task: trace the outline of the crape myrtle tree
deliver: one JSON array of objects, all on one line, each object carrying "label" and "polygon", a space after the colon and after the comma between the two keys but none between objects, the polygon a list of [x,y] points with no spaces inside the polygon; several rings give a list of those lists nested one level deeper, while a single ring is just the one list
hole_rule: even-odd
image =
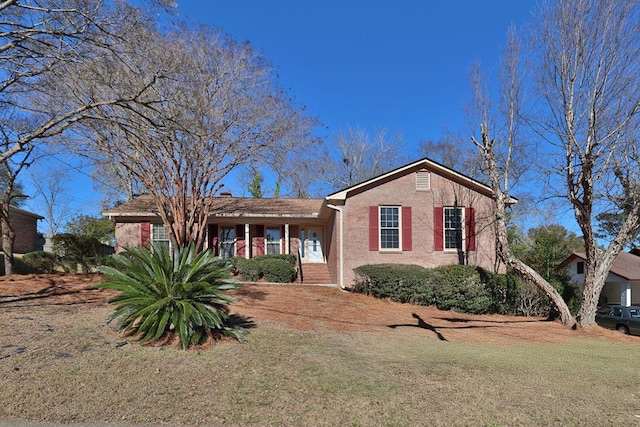
[{"label": "crape myrtle tree", "polygon": [[213,208],[213,198],[219,190],[225,177],[239,166],[271,159],[286,159],[287,153],[295,152],[310,141],[315,121],[304,114],[277,84],[276,75],[270,63],[246,42],[238,42],[217,29],[206,26],[191,27],[181,26],[164,32],[148,25],[137,29],[137,34],[115,52],[107,50],[95,55],[95,62],[74,69],[75,88],[83,87],[67,98],[79,102],[86,93],[97,94],[139,92],[140,96],[127,105],[111,105],[91,112],[92,120],[75,129],[77,141],[85,141],[84,150],[95,158],[114,163],[125,169],[133,179],[141,183],[156,202],[157,212],[176,247],[184,247],[193,242],[200,249],[204,245],[207,219]]},{"label": "crape myrtle tree", "polygon": [[[616,257],[637,232],[640,226],[640,160],[638,154],[640,113],[640,2],[633,0],[568,0],[544,5],[540,10],[534,36],[537,83],[544,106],[542,114],[538,119],[540,135],[546,138],[556,157],[555,173],[564,184],[563,194],[571,204],[578,224],[583,234],[586,254],[586,271],[578,322],[582,326],[593,326],[599,297],[610,269]],[[597,215],[603,212],[621,212],[625,215],[608,242],[602,247],[597,240]]]},{"label": "crape myrtle tree", "polygon": [[525,68],[522,63],[521,54],[522,47],[513,27],[509,30],[507,44],[501,62],[499,79],[500,83],[499,99],[495,104],[492,100],[488,86],[488,81],[481,71],[479,65],[472,68],[471,79],[473,90],[473,101],[470,106],[470,117],[474,132],[471,139],[481,154],[494,196],[493,200],[494,204],[497,254],[504,263],[528,282],[540,289],[551,301],[557,310],[561,321],[567,325],[573,320],[570,310],[558,291],[536,271],[520,259],[510,247],[508,228],[508,208],[512,201],[510,194],[511,189],[524,174],[526,167],[531,161],[525,157],[530,152],[520,115],[525,105],[523,85]]},{"label": "crape myrtle tree", "polygon": [[[81,63],[97,44],[107,49],[123,30],[135,22],[135,10],[125,3],[94,0],[0,0],[0,162],[11,170],[10,185],[15,182],[17,176],[31,161],[30,155],[35,144],[41,144],[53,137],[59,136],[86,113],[97,107],[117,103],[124,100],[108,94],[102,98],[89,95],[71,108],[64,108],[63,103],[55,101],[66,84],[73,84],[62,72],[69,63]],[[10,226],[8,204],[12,188],[6,187],[0,200],[0,222],[2,226],[2,249],[6,273],[11,274],[13,270],[13,231]],[[134,99],[136,94],[127,94],[124,101]]]}]

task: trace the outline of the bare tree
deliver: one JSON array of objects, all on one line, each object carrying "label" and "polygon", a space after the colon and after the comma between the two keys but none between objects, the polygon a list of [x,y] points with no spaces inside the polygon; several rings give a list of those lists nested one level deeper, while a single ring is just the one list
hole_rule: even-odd
[{"label": "bare tree", "polygon": [[436,161],[449,168],[462,172],[475,179],[485,178],[484,172],[482,167],[483,161],[480,153],[469,150],[465,150],[461,149],[467,142],[463,136],[449,132],[446,132],[438,141],[428,140],[424,140],[419,143],[421,155]]},{"label": "bare tree", "polygon": [[71,210],[64,200],[64,195],[67,190],[66,182],[68,181],[68,174],[67,170],[59,167],[55,168],[50,166],[45,168],[30,169],[27,175],[30,177],[31,184],[35,191],[34,197],[38,199],[36,203],[40,210],[45,216],[45,221],[48,227],[48,233],[52,235],[57,234],[71,216]]},{"label": "bare tree", "polygon": [[140,27],[136,36],[115,55],[105,52],[95,58],[94,63],[76,71],[76,99],[84,93],[126,93],[137,87],[141,95],[129,104],[112,105],[92,113],[93,121],[77,131],[94,144],[87,148],[107,160],[122,166],[154,197],[159,215],[167,228],[174,245],[183,246],[193,242],[199,247],[203,246],[208,218],[213,206],[213,199],[228,174],[240,166],[294,149],[310,140],[315,121],[305,116],[291,101],[277,84],[273,69],[267,60],[256,53],[248,43],[239,43],[213,28],[202,26],[196,28],[183,27],[166,32]]},{"label": "bare tree", "polygon": [[335,137],[332,147],[325,149],[320,158],[318,168],[324,180],[328,183],[332,190],[343,188],[362,182],[402,165],[404,159],[401,153],[404,146],[402,135],[396,134],[388,135],[387,130],[383,128],[377,128],[371,136],[365,129],[357,126],[353,127],[349,126],[344,130],[340,131]]},{"label": "bare tree", "polygon": [[[10,162],[14,182],[18,173],[31,162],[30,153],[35,145],[61,135],[88,112],[97,107],[130,101],[138,95],[127,93],[124,98],[106,94],[102,99],[85,92],[82,102],[71,108],[63,108],[59,98],[69,80],[64,79],[65,67],[71,63],[81,63],[95,47],[109,48],[118,37],[118,33],[138,22],[138,11],[123,2],[105,2],[98,0],[6,0],[0,2],[0,162]],[[0,222],[3,227],[2,249],[4,257],[6,274],[12,274],[13,241],[9,218],[8,200],[5,196],[0,202]]]},{"label": "bare tree", "polygon": [[521,62],[521,45],[515,34],[515,29],[511,28],[508,35],[508,44],[503,56],[500,79],[501,89],[499,102],[494,106],[489,95],[488,84],[478,66],[473,69],[471,76],[474,93],[474,101],[472,109],[478,127],[471,139],[483,157],[494,195],[495,222],[497,250],[498,254],[503,261],[528,282],[533,284],[547,296],[558,310],[560,319],[566,325],[573,320],[569,308],[557,290],[537,272],[517,257],[512,251],[509,243],[507,222],[508,218],[507,210],[511,200],[510,193],[513,182],[523,173],[523,165],[530,164],[522,159],[526,152],[522,133],[520,115],[523,109],[523,68]]},{"label": "bare tree", "polygon": [[[540,131],[559,152],[556,171],[566,188],[565,195],[573,208],[576,220],[584,236],[586,255],[586,273],[578,322],[582,327],[595,324],[595,312],[601,291],[614,260],[640,226],[640,165],[638,155],[638,132],[640,128],[640,80],[637,76],[640,71],[640,3],[636,1],[598,0],[568,0],[549,4],[541,8],[535,42],[537,48],[539,88],[546,105]],[[610,243],[603,250],[599,247],[596,237],[596,214],[612,210],[622,211],[626,216]]]}]

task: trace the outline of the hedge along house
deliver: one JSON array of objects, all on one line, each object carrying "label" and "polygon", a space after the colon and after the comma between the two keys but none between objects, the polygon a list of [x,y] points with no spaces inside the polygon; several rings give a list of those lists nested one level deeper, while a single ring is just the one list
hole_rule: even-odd
[{"label": "hedge along house", "polygon": [[[302,283],[331,283],[346,287],[354,283],[353,269],[361,265],[388,263],[421,265],[427,267],[452,264],[478,265],[491,271],[501,270],[496,256],[492,191],[486,185],[425,158],[327,196],[323,199],[279,199],[236,198],[229,195],[216,198],[207,229],[207,246],[223,259],[235,256],[249,258],[265,254],[294,254],[298,257],[299,277]],[[153,199],[149,196],[142,196],[103,213],[115,221],[118,249],[154,242],[170,245],[167,234],[157,213]]]}]

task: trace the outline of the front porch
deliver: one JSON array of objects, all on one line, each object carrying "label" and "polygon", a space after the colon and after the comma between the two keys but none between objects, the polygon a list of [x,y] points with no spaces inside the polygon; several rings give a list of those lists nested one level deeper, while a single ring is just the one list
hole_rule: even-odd
[{"label": "front porch", "polygon": [[226,259],[234,257],[239,257],[249,259],[262,255],[281,254],[292,254],[296,256],[298,277],[296,282],[308,284],[329,284],[334,282],[331,277],[323,250],[325,239],[323,226],[313,224],[301,224],[245,223],[241,224],[224,221],[208,224],[207,235],[207,247],[213,250],[216,256]]}]

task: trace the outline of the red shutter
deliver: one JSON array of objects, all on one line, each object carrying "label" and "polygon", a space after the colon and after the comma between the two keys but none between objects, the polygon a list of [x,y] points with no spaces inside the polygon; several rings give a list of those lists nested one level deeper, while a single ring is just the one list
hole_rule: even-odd
[{"label": "red shutter", "polygon": [[379,236],[378,227],[379,223],[378,216],[378,206],[369,206],[369,251],[379,251]]},{"label": "red shutter", "polygon": [[255,254],[256,256],[265,254],[265,236],[264,238],[265,229],[264,225],[258,225],[256,226],[255,249]]},{"label": "red shutter", "polygon": [[216,256],[219,256],[218,240],[218,226],[214,224],[210,224],[209,227],[209,247],[213,252]]},{"label": "red shutter", "polygon": [[402,206],[402,251],[412,251],[412,213],[410,206]]},{"label": "red shutter", "polygon": [[467,207],[465,210],[465,235],[466,241],[467,251],[476,251],[476,236],[475,213],[475,209],[471,207]]},{"label": "red shutter", "polygon": [[240,257],[244,257],[245,255],[245,242],[244,225],[236,225],[236,256]]},{"label": "red shutter", "polygon": [[433,222],[434,226],[434,251],[444,251],[444,214],[443,207],[434,207],[434,218]]},{"label": "red shutter", "polygon": [[151,227],[149,222],[141,222],[140,225],[140,244],[144,246],[148,244],[150,240],[151,236]]}]

